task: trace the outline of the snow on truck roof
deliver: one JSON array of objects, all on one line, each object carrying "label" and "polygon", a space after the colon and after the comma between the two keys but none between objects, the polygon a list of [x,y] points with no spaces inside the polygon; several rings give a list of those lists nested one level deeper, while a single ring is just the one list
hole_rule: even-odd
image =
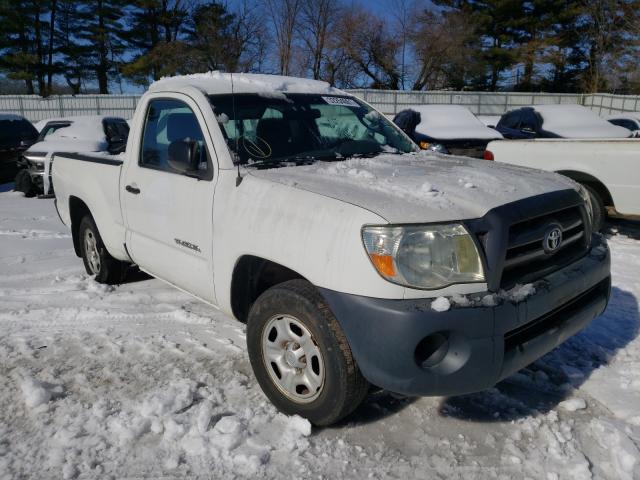
[{"label": "snow on truck roof", "polygon": [[550,105],[535,105],[531,107],[541,115],[543,120],[543,129],[566,138],[625,138],[630,136],[630,132],[627,129],[613,125],[598,115],[593,111],[580,105],[560,104],[554,104]]},{"label": "snow on truck roof", "polygon": [[158,91],[175,90],[188,87],[194,87],[206,94],[214,94],[231,93],[231,80],[233,76],[233,93],[267,93],[271,92],[292,93],[320,93],[345,94],[343,92],[322,81],[292,77],[266,74],[226,73],[215,71],[211,72],[179,76],[165,77],[151,84],[148,91]]},{"label": "snow on truck roof", "polygon": [[463,138],[474,139],[499,139],[503,136],[494,129],[489,128],[481,121],[467,108],[463,106],[445,104],[447,105],[420,105],[408,106],[409,109],[419,112],[421,117],[421,122],[416,127],[416,131],[433,138],[444,139],[459,139]]}]

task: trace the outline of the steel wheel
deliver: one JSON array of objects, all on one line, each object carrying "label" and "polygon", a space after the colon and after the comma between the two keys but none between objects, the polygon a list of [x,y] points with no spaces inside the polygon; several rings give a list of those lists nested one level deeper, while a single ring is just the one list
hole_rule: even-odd
[{"label": "steel wheel", "polygon": [[92,273],[96,275],[99,274],[101,266],[101,262],[96,239],[94,233],[90,229],[86,229],[84,237],[84,245],[88,264]]},{"label": "steel wheel", "polygon": [[312,402],[321,394],[325,378],[324,361],[319,348],[310,331],[298,319],[287,315],[276,315],[269,319],[265,326],[262,337],[262,346],[264,363],[272,381],[285,396],[294,402],[302,404]]}]

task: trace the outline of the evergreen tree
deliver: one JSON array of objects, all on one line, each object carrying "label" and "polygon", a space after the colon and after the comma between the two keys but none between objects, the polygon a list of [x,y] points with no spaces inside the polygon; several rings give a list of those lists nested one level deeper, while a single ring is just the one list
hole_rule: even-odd
[{"label": "evergreen tree", "polygon": [[189,13],[185,2],[178,0],[137,0],[133,2],[132,12],[129,18],[129,28],[124,32],[123,37],[134,56],[132,61],[123,67],[122,72],[135,82],[143,85],[148,84],[150,78],[156,80],[162,76],[183,72],[183,66],[192,60],[186,44],[182,42]]},{"label": "evergreen tree", "polygon": [[0,67],[8,73],[8,77],[25,81],[27,92],[31,94],[35,93],[34,82],[38,84],[38,91],[42,96],[47,94],[46,72],[47,68],[46,54],[48,50],[47,41],[50,37],[48,33],[49,23],[45,20],[50,13],[50,2],[43,0],[0,0],[0,50],[2,54],[0,58]]},{"label": "evergreen tree", "polygon": [[124,0],[84,0],[80,5],[77,13],[80,24],[80,29],[75,36],[78,44],[88,47],[77,51],[84,53],[84,63],[97,80],[99,92],[103,94],[109,93],[109,79],[116,74],[120,59],[126,47],[121,39],[121,34],[124,29],[124,14],[125,8],[128,3]]}]

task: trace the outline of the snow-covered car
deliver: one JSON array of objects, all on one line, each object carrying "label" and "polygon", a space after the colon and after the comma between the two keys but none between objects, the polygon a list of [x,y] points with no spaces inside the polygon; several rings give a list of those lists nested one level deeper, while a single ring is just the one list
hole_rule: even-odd
[{"label": "snow-covered car", "polygon": [[640,112],[634,112],[632,113],[625,113],[609,115],[607,118],[608,122],[614,125],[625,128],[631,131],[635,137],[640,137]]},{"label": "snow-covered car", "polygon": [[54,152],[58,151],[75,152],[108,152],[114,154],[121,153],[125,149],[129,128],[127,121],[119,117],[95,115],[93,116],[73,116],[49,119],[39,122],[39,134],[36,142],[30,148],[23,152],[19,162],[21,169],[16,176],[16,189],[30,196],[38,193],[51,194],[50,167]]},{"label": "snow-covered car", "polygon": [[564,138],[627,138],[632,135],[627,129],[611,124],[591,110],[580,105],[558,104],[550,105],[537,105],[518,108],[504,114],[495,128],[507,139]]},{"label": "snow-covered car", "polygon": [[58,215],[70,229],[75,251],[97,282],[120,283],[131,264],[247,323],[247,347],[253,371],[266,396],[285,414],[298,414],[321,426],[334,423],[354,410],[366,395],[370,384],[405,395],[454,395],[486,389],[556,347],[604,311],[610,295],[609,251],[603,237],[592,234],[587,193],[573,181],[557,174],[422,151],[395,125],[364,102],[323,82],[286,77],[214,72],[156,81],[139,101],[124,155],[57,153],[52,169]]},{"label": "snow-covered car", "polygon": [[477,118],[486,126],[490,128],[495,129],[495,127],[499,121],[501,117],[500,115],[476,115]]},{"label": "snow-covered car", "polygon": [[0,114],[0,184],[12,181],[18,170],[18,161],[22,153],[31,145],[35,142],[38,136],[38,132],[31,123],[22,116],[11,114]]},{"label": "snow-covered car", "polygon": [[395,116],[393,121],[423,149],[436,151],[441,153],[482,158],[487,143],[492,140],[501,139],[502,135],[495,130],[486,126],[470,111],[465,107],[457,105],[418,105],[405,108]]}]

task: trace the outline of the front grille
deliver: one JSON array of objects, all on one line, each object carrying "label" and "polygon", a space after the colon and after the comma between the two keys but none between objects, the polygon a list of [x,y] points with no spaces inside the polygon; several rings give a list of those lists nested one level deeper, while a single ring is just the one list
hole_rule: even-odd
[{"label": "front grille", "polygon": [[[515,223],[509,227],[509,236],[502,275],[501,288],[508,288],[517,283],[525,283],[545,275],[574,261],[587,252],[590,232],[586,231],[581,207],[575,206],[550,213]],[[551,253],[547,253],[543,246],[544,239],[551,226],[558,226],[562,232],[562,241],[558,249]]]}]

